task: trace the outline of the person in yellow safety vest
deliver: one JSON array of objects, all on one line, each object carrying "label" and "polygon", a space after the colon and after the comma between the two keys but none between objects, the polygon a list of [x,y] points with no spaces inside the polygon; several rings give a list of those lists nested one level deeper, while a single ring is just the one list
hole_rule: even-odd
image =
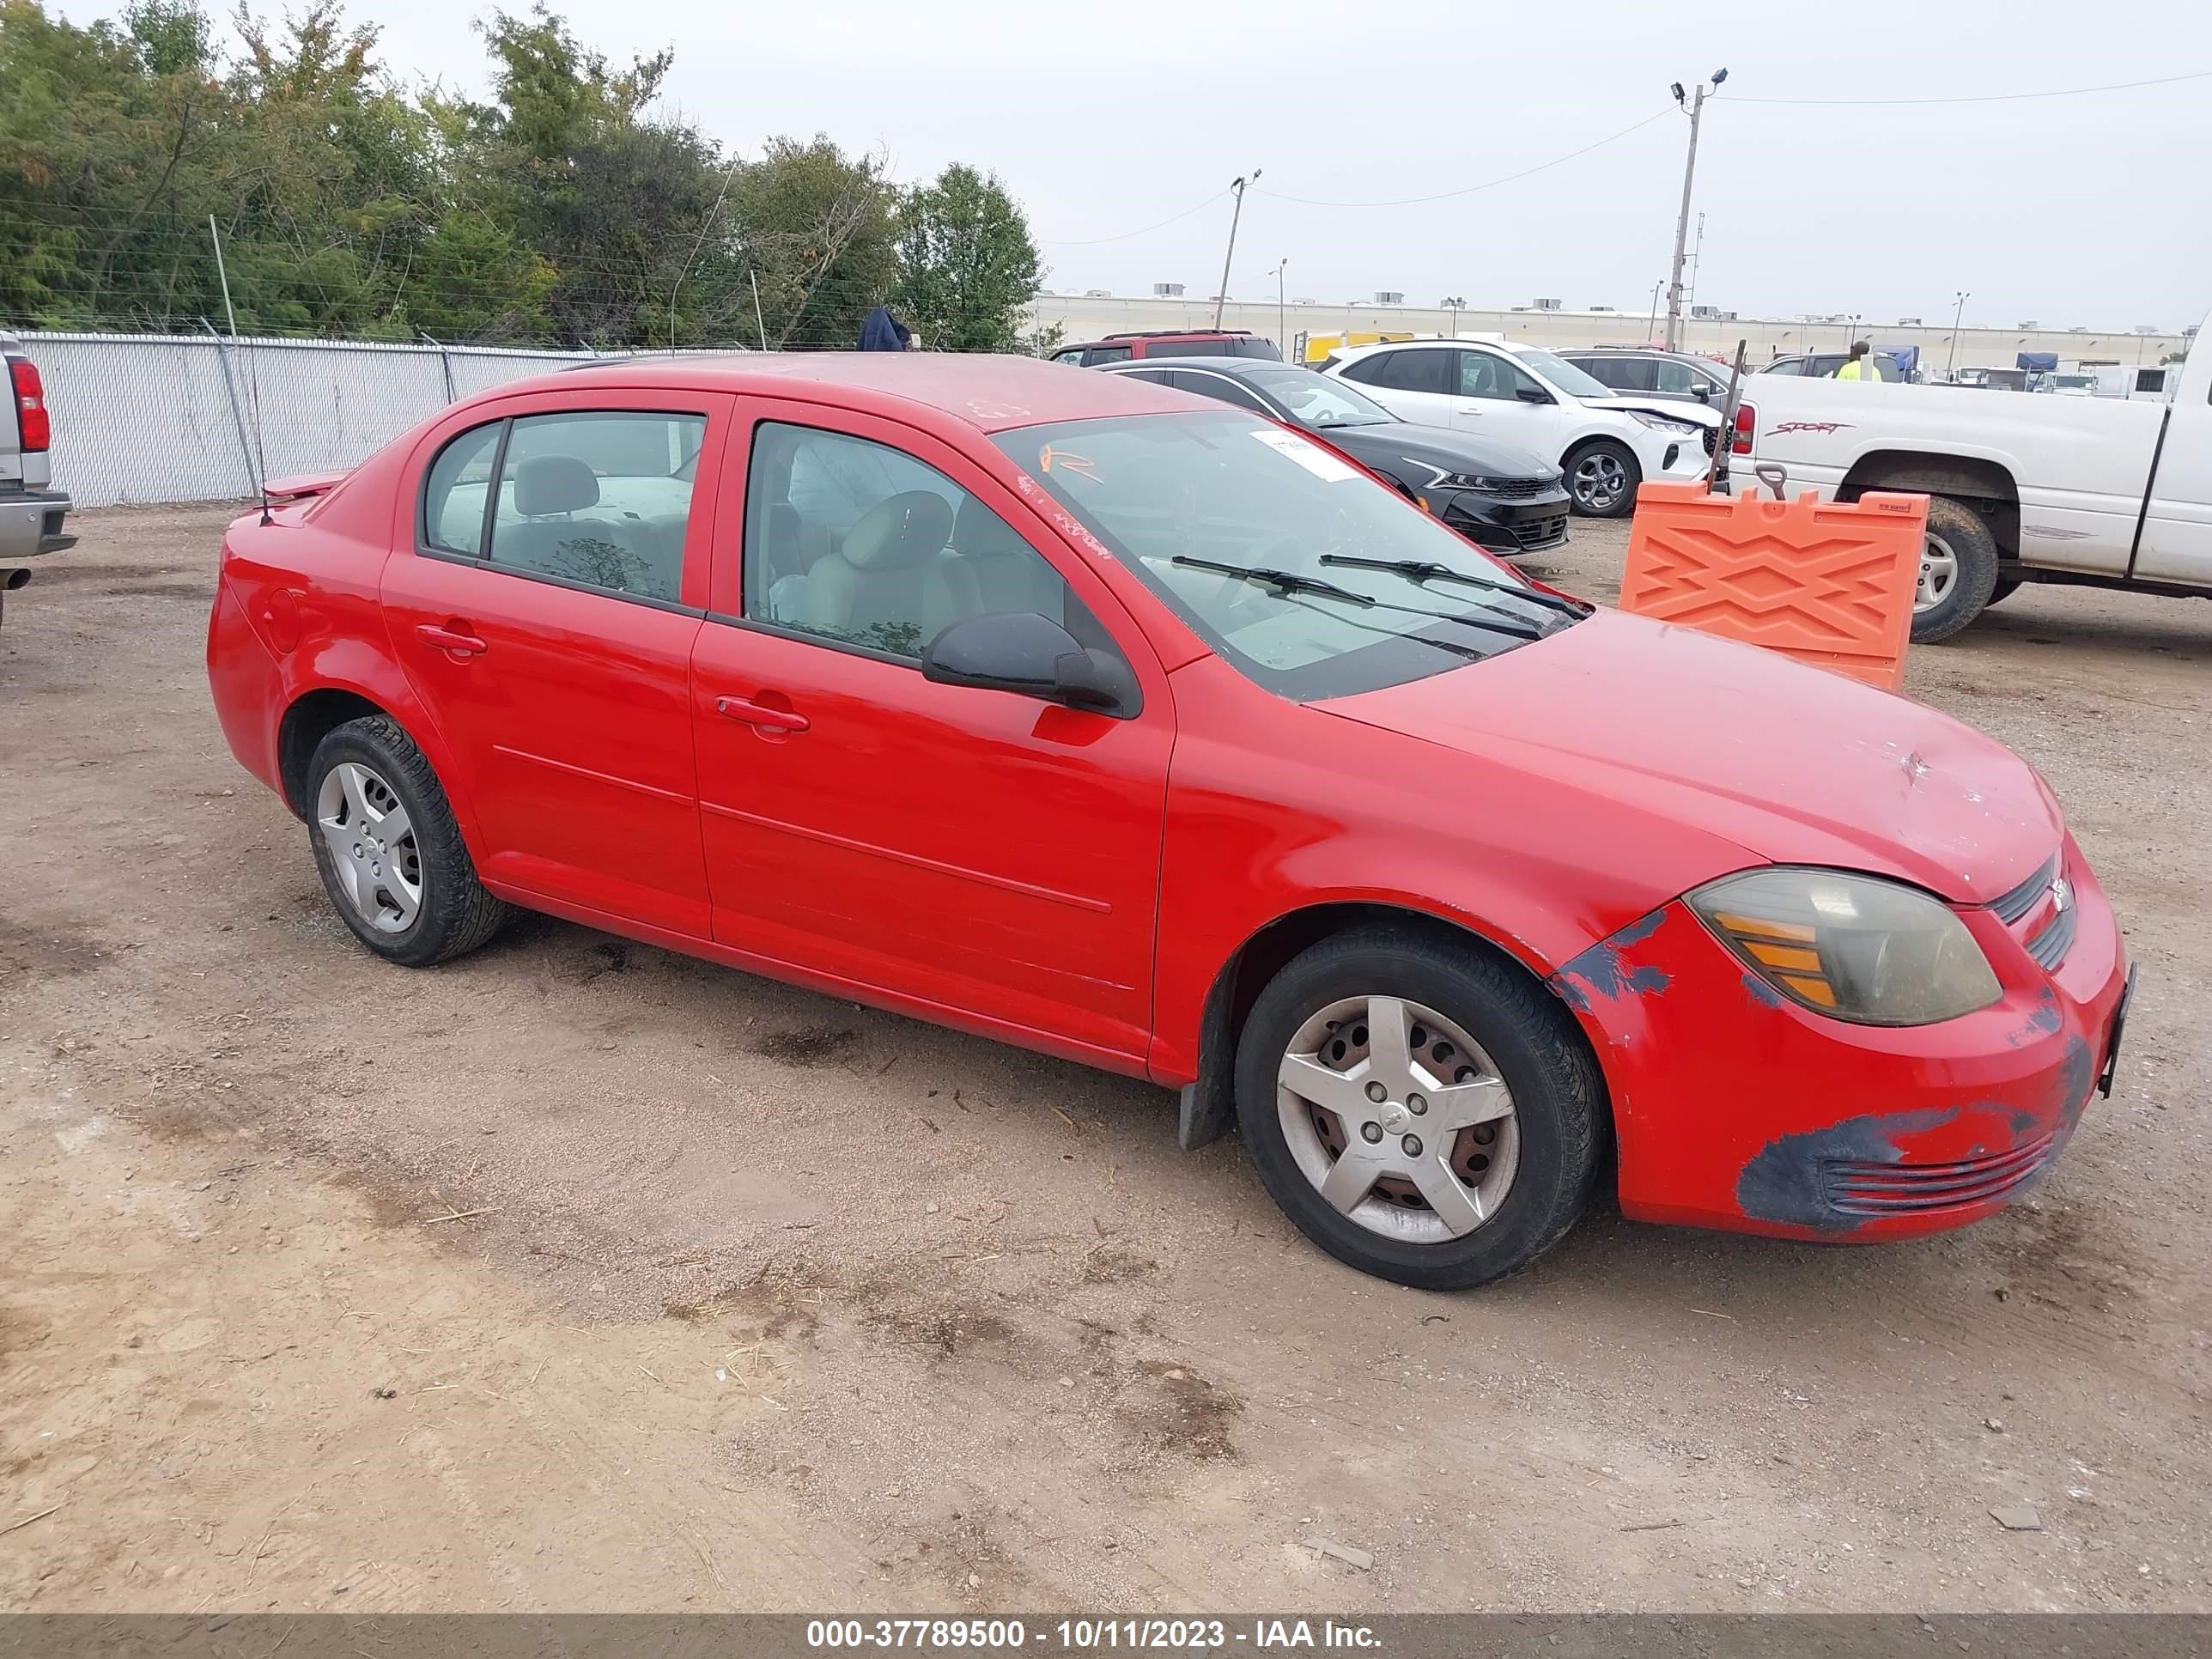
[{"label": "person in yellow safety vest", "polygon": [[1879,377],[1870,356],[1870,346],[1866,341],[1854,343],[1850,349],[1849,361],[1839,368],[1833,377],[1840,380],[1873,380]]}]

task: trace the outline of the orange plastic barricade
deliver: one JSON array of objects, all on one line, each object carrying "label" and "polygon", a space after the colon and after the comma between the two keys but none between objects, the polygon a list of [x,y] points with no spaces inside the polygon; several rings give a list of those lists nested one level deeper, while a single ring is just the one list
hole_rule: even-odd
[{"label": "orange plastic barricade", "polygon": [[1855,503],[1824,502],[1809,490],[1788,501],[1748,493],[1733,498],[1709,493],[1701,484],[1650,483],[1639,489],[1619,606],[1623,610],[1765,647],[1889,690],[1900,687],[1927,524],[1927,497],[1919,495],[1868,494]]}]

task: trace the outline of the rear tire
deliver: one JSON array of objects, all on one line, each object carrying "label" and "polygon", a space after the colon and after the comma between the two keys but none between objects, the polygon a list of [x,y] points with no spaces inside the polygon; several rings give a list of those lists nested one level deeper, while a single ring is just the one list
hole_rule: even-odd
[{"label": "rear tire", "polygon": [[1994,536],[1984,517],[1957,500],[1937,496],[1929,500],[1921,585],[1911,623],[1911,638],[1914,643],[1936,643],[1949,639],[1970,624],[1992,601],[1998,579],[1999,560]]},{"label": "rear tire", "polygon": [[318,869],[336,910],[362,945],[387,961],[410,967],[430,966],[474,950],[489,939],[505,919],[506,905],[482,887],[444,791],[426,757],[401,726],[386,715],[374,715],[342,723],[321,738],[308,765],[305,800],[310,843]]},{"label": "rear tire", "polygon": [[1524,1268],[1566,1233],[1584,1208],[1595,1179],[1607,1121],[1603,1076],[1572,1020],[1554,998],[1510,963],[1416,928],[1386,925],[1354,930],[1317,944],[1288,963],[1259,995],[1238,1042],[1235,1091],[1241,1132],[1267,1191],[1308,1238],[1340,1260],[1372,1275],[1421,1290],[1452,1291],[1487,1284]]},{"label": "rear tire", "polygon": [[1615,441],[1593,440],[1571,450],[1561,464],[1574,513],[1601,519],[1619,519],[1632,512],[1641,478],[1639,464],[1632,452]]}]

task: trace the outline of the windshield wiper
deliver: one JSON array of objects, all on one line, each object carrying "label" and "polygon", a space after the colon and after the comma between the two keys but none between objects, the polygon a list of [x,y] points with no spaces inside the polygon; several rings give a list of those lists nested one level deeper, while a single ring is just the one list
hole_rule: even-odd
[{"label": "windshield wiper", "polygon": [[1491,579],[1468,574],[1439,562],[1412,560],[1382,560],[1325,553],[1319,560],[1322,564],[1393,572],[1414,581],[1449,580],[1501,593],[1578,618],[1589,614],[1593,608],[1572,600]]},{"label": "windshield wiper", "polygon": [[1540,629],[1530,623],[1486,607],[1477,607],[1480,616],[1432,609],[1395,605],[1348,590],[1322,580],[1271,568],[1247,567],[1177,555],[1170,561],[1176,564],[1222,574],[1268,586],[1284,593],[1310,593],[1368,608],[1380,608],[1404,614],[1427,617],[1532,641],[1545,637]]},{"label": "windshield wiper", "polygon": [[1170,562],[1176,565],[1205,570],[1276,588],[1279,592],[1315,593],[1364,607],[1372,607],[1380,603],[1370,596],[1362,594],[1322,580],[1273,568],[1248,567],[1186,556],[1175,556]]}]

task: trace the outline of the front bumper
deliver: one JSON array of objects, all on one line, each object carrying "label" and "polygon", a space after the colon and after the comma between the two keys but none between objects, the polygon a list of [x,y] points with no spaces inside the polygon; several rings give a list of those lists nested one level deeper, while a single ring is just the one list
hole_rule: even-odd
[{"label": "front bumper", "polygon": [[50,491],[27,491],[0,494],[0,561],[63,550],[75,545],[78,538],[64,532],[64,523],[74,503],[66,493]]},{"label": "front bumper", "polygon": [[1445,525],[1487,550],[1508,557],[1556,547],[1567,541],[1570,499],[1563,485],[1552,492],[1517,499],[1467,489],[1431,489],[1423,494],[1424,505]]},{"label": "front bumper", "polygon": [[2061,855],[2076,908],[2072,942],[2052,972],[2028,955],[2025,936],[1986,908],[1959,911],[1988,956],[2004,992],[1994,1006],[1935,1026],[1870,1028],[1825,1018],[1785,1000],[1748,970],[1677,900],[1574,957],[1550,981],[1589,1032],[1609,1082],[1619,1145],[1620,1207],[1631,1218],[1790,1237],[1859,1242],[1899,1239],[1960,1226],[1990,1214],[2028,1188],[2063,1149],[2108,1067],[2128,970],[2118,927],[2103,893],[2069,836]]}]

